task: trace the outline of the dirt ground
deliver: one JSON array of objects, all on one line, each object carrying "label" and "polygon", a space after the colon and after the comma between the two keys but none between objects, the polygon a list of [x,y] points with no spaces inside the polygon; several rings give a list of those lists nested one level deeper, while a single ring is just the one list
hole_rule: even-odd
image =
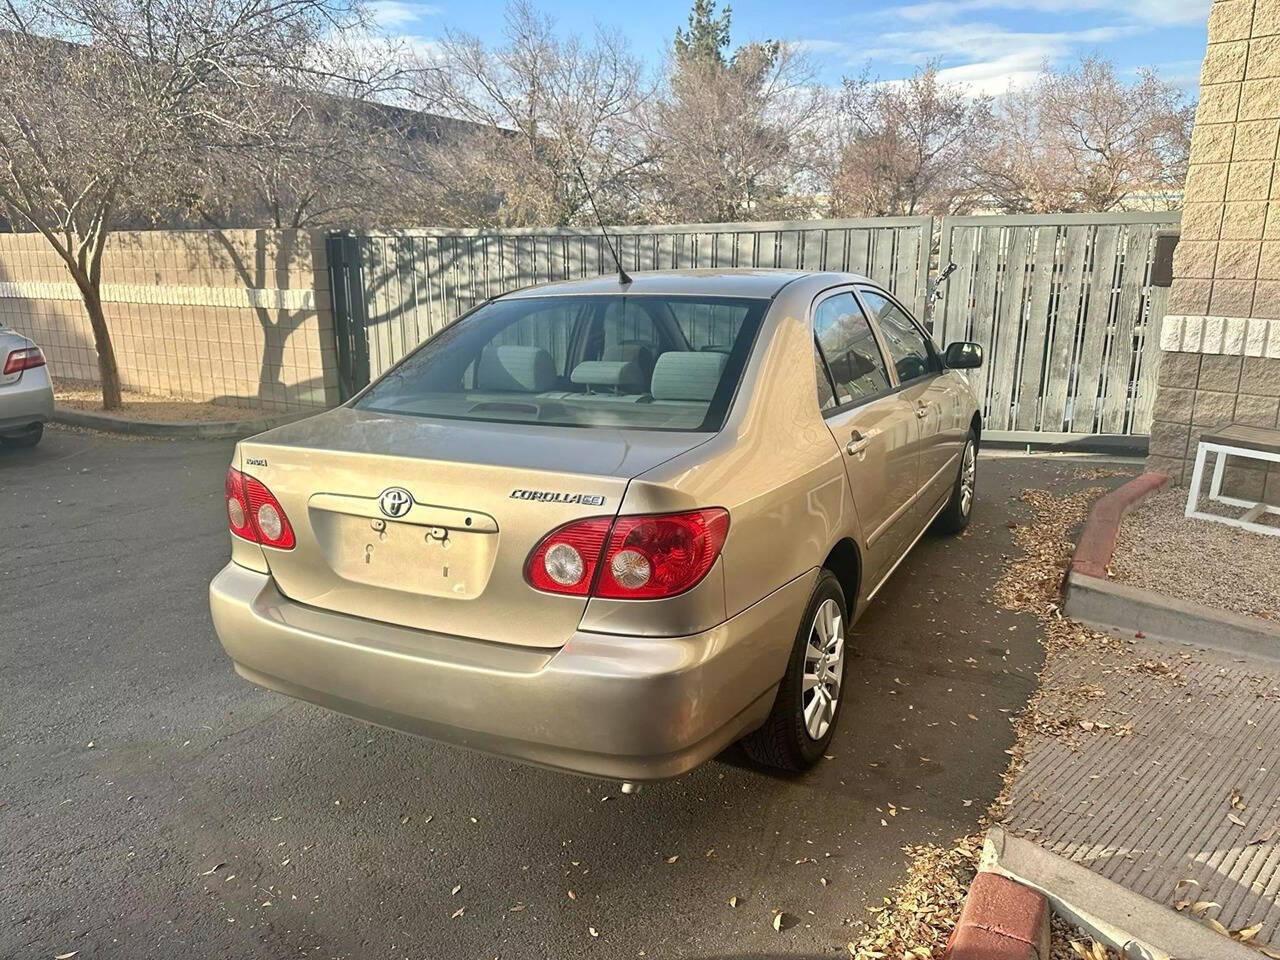
[{"label": "dirt ground", "polygon": [[1111,566],[1117,581],[1182,599],[1272,620],[1280,620],[1280,539],[1209,521],[1184,518],[1186,487],[1166,487],[1147,498],[1124,518]]},{"label": "dirt ground", "polygon": [[[130,419],[157,422],[221,422],[253,419],[261,416],[263,411],[250,407],[229,405],[172,396],[155,395],[126,390],[123,394],[123,406],[110,412]],[[54,384],[56,406],[94,412],[102,412],[102,399],[100,387],[67,381],[59,381]]]}]

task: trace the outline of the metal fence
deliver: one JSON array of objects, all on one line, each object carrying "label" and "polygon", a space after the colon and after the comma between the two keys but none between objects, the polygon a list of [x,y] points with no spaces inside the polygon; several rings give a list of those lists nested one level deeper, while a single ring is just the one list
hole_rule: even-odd
[{"label": "metal fence", "polygon": [[[582,278],[613,272],[613,261],[598,229],[520,229],[491,232],[472,230],[338,234],[328,237],[327,246],[343,398],[347,397],[395,363],[411,349],[475,305],[502,292],[556,280]],[[609,232],[628,271],[708,267],[774,267],[857,272],[876,279],[918,311],[923,308],[933,223],[930,217],[886,218],[609,228]]]},{"label": "metal fence", "polygon": [[[1158,334],[1169,290],[1150,284],[1157,232],[1178,227],[1178,213],[946,217],[937,224],[928,217],[609,228],[627,270],[753,266],[845,271],[871,276],[923,316],[931,249],[940,251],[936,262],[958,264],[932,314],[937,341],[973,340],[983,344],[987,360],[971,379],[981,396],[988,433],[1062,438],[1096,434],[1145,434],[1149,430],[1159,349]],[[472,230],[336,234],[327,239],[342,396],[346,398],[474,305],[505,291],[549,281],[612,273],[613,262],[600,232],[588,229],[524,229],[490,232]]]},{"label": "metal fence", "polygon": [[982,399],[987,431],[1040,435],[1148,434],[1159,354],[1159,333],[1169,289],[1150,285],[1156,234],[1178,226],[1178,213],[1077,215],[948,217],[942,220],[940,262],[958,264],[935,311],[935,331],[938,341],[973,340],[983,344],[987,361],[970,379]]}]

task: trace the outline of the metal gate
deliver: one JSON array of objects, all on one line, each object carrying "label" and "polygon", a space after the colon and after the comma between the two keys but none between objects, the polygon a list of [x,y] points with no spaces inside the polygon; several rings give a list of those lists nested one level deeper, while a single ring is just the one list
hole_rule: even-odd
[{"label": "metal gate", "polygon": [[[426,339],[477,304],[506,291],[555,280],[584,278],[613,272],[614,264],[599,230],[563,228],[500,231],[440,230],[332,234],[326,239],[342,398],[347,399]],[[923,309],[933,223],[930,217],[889,218],[608,228],[627,270],[645,270],[708,267],[766,267],[853,272],[873,277],[918,311]]]},{"label": "metal gate", "polygon": [[1145,434],[1149,432],[1159,353],[1159,331],[1170,290],[1150,283],[1157,234],[1178,227],[1179,213],[947,217],[942,220],[940,262],[958,264],[934,313],[938,341],[973,340],[983,344],[987,362],[970,377],[982,401],[987,431],[1064,438],[1098,434]]}]

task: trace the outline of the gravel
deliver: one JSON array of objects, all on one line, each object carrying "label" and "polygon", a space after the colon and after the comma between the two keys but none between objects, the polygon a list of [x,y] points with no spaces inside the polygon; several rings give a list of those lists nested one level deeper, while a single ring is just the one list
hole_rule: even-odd
[{"label": "gravel", "polygon": [[1151,495],[1123,519],[1111,565],[1115,580],[1177,598],[1272,620],[1280,620],[1280,538],[1263,535],[1218,523],[1184,517],[1186,487],[1167,487]]}]

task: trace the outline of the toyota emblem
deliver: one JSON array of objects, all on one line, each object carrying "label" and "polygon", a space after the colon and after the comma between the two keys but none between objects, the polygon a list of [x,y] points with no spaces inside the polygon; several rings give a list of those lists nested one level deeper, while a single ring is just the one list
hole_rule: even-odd
[{"label": "toyota emblem", "polygon": [[414,500],[409,491],[401,487],[392,487],[387,489],[380,495],[379,504],[381,510],[387,517],[398,518],[405,516],[414,504]]}]

